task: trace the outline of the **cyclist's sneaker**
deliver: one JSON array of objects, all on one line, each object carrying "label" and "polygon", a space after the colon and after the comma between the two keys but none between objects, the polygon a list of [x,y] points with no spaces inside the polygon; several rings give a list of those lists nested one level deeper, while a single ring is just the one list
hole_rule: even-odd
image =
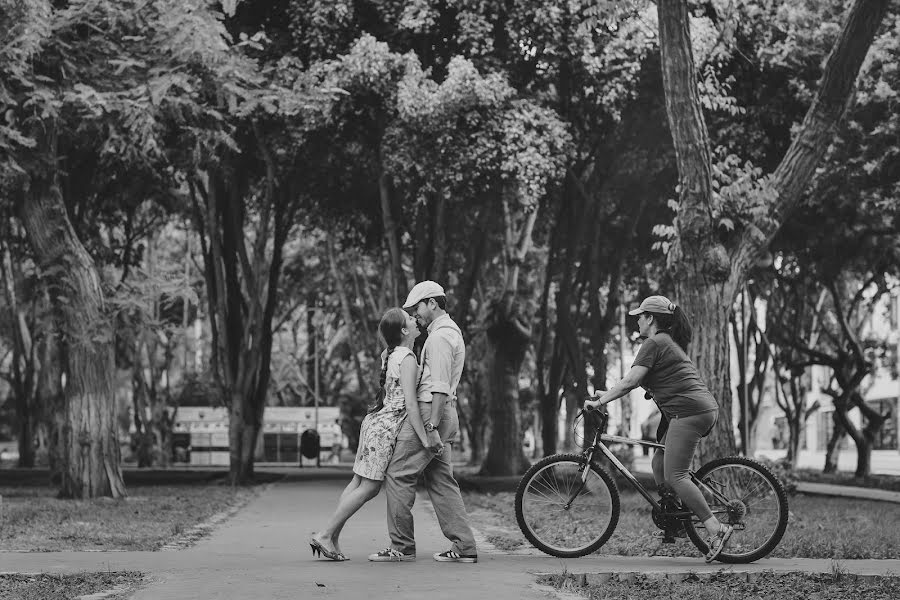
[{"label": "cyclist's sneaker", "polygon": [[379,562],[395,562],[414,561],[416,558],[415,554],[405,554],[390,547],[368,556],[368,561]]},{"label": "cyclist's sneaker", "polygon": [[434,554],[433,556],[434,560],[441,562],[477,563],[477,554],[460,554],[452,550],[448,550],[443,552]]},{"label": "cyclist's sneaker", "polygon": [[729,540],[734,530],[733,526],[729,525],[724,525],[715,536],[714,535],[708,544],[709,550],[705,558],[707,563],[711,562],[717,558],[720,554]]}]

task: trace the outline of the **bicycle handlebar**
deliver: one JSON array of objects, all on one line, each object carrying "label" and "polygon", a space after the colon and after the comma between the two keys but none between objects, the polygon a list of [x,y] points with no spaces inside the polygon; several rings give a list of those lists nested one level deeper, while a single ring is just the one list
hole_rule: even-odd
[{"label": "bicycle handlebar", "polygon": [[576,421],[580,417],[589,415],[594,420],[594,425],[598,427],[602,427],[604,423],[609,417],[609,413],[605,406],[600,408],[589,406],[584,406],[576,415]]}]

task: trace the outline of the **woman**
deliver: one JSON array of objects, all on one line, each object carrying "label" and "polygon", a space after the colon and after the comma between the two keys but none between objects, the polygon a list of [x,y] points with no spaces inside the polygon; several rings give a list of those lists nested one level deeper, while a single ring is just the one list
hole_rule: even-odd
[{"label": "woman", "polygon": [[312,536],[309,542],[313,553],[337,561],[347,560],[339,546],[339,537],[345,522],[368,501],[378,495],[393,452],[399,430],[405,418],[409,418],[417,435],[426,445],[427,436],[419,410],[416,394],[418,367],[412,349],[414,341],[419,334],[415,318],[400,308],[392,308],[385,313],[379,324],[379,330],[387,346],[382,356],[382,367],[379,392],[375,403],[363,421],[355,464],[353,478],[340,496],[337,507],[324,529]]},{"label": "woman", "polygon": [[665,492],[667,487],[676,493],[683,503],[696,514],[712,537],[706,561],[711,562],[719,555],[733,532],[733,528],[715,518],[704,497],[688,476],[689,468],[700,439],[709,434],[715,425],[718,417],[718,405],[685,352],[692,336],[690,324],[682,310],[665,297],[656,295],[646,298],[638,309],[630,311],[629,315],[637,315],[640,335],[645,340],[631,368],[624,378],[608,391],[598,392],[595,400],[586,401],[584,405],[599,408],[623,396],[639,385],[651,392],[663,414],[669,421],[668,429],[660,442],[666,447],[656,452],[652,460],[654,478],[661,492]]}]

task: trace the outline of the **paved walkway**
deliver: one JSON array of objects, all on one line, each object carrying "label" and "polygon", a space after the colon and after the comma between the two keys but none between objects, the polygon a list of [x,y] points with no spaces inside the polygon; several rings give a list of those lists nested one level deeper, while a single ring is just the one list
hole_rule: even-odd
[{"label": "paved walkway", "polygon": [[[317,528],[328,517],[350,473],[344,469],[307,470],[270,486],[210,536],[188,550],[155,552],[110,552],[0,553],[0,572],[65,572],[133,570],[148,573],[152,583],[134,596],[132,600],[205,600],[255,598],[390,598],[394,599],[453,598],[507,600],[548,598],[548,589],[535,586],[534,573],[708,573],[724,569],[748,574],[765,570],[832,572],[832,560],[765,559],[751,565],[727,566],[720,564],[706,565],[700,557],[664,558],[592,556],[584,559],[560,560],[533,551],[510,555],[482,546],[478,564],[434,563],[431,554],[448,548],[426,499],[420,496],[414,511],[419,560],[412,563],[369,563],[365,555],[387,545],[383,494],[364,507],[347,525],[341,544],[351,560],[345,564],[313,558],[305,541],[309,532]],[[857,574],[900,574],[900,560],[874,561],[840,561],[840,569]]]},{"label": "paved walkway", "polygon": [[804,482],[797,482],[797,490],[802,493],[837,497],[855,498],[900,503],[900,492],[850,486],[844,486],[818,483]]}]

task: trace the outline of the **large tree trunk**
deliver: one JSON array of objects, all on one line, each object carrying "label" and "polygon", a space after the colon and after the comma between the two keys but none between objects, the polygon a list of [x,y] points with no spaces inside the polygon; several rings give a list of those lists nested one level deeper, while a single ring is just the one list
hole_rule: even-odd
[{"label": "large tree trunk", "polygon": [[58,185],[51,183],[34,185],[22,209],[22,220],[41,269],[50,283],[51,299],[58,315],[63,343],[63,367],[66,423],[63,432],[63,441],[61,496],[73,498],[90,498],[100,496],[122,497],[126,495],[120,464],[113,376],[115,372],[112,326],[106,314],[100,278],[93,261],[77,237],[69,219]]},{"label": "large tree trunk", "polygon": [[512,299],[509,295],[494,305],[487,332],[490,347],[489,372],[490,413],[492,432],[488,452],[480,473],[487,475],[517,475],[525,472],[530,464],[524,455],[519,400],[518,379],[530,340],[530,331],[514,312]]},{"label": "large tree trunk", "polygon": [[690,36],[687,1],[668,0],[658,4],[663,81],[666,92],[666,107],[676,153],[679,173],[680,199],[678,242],[669,256],[669,266],[675,270],[675,300],[693,321],[695,336],[690,348],[690,354],[720,406],[719,424],[700,447],[700,460],[704,461],[712,455],[732,454],[735,449],[731,418],[730,359],[728,344],[729,315],[736,287],[729,280],[731,268],[725,248],[720,245],[714,233],[716,225],[710,223],[707,208],[712,200],[711,159],[707,129],[701,109]]},{"label": "large tree trunk", "polygon": [[766,219],[743,228],[740,239],[730,241],[732,248],[722,244],[712,191],[709,139],[700,104],[689,30],[689,13],[687,0],[665,0],[658,3],[661,59],[668,118],[676,153],[679,175],[678,232],[669,260],[675,276],[676,301],[691,315],[696,336],[689,353],[720,405],[719,421],[713,433],[701,447],[700,459],[734,452],[729,374],[728,319],[735,293],[744,284],[748,267],[781,226],[786,216],[797,204],[828,145],[853,93],[856,78],[886,9],[887,0],[856,0],[849,12],[837,44],[828,58],[820,87],[799,131],[772,179],[775,200]]},{"label": "large tree trunk", "polygon": [[532,245],[532,234],[538,213],[537,205],[525,211],[505,198],[501,201],[504,216],[503,283],[499,296],[489,307],[486,326],[490,357],[488,364],[489,373],[490,413],[492,420],[491,442],[481,473],[487,475],[512,475],[524,473],[531,464],[524,456],[518,386],[519,374],[531,341],[532,331],[525,315],[520,314],[517,297],[520,269]]},{"label": "large tree trunk", "polygon": [[261,132],[255,129],[259,149],[266,166],[265,193],[260,196],[252,236],[247,232],[247,204],[253,196],[247,177],[246,165],[236,162],[221,170],[191,181],[197,227],[201,234],[214,343],[214,364],[229,410],[230,481],[234,485],[244,485],[252,482],[258,435],[261,429],[269,382],[272,344],[272,328],[282,267],[284,244],[293,226],[297,195],[292,188],[293,180],[279,182],[276,177],[276,165]]}]

